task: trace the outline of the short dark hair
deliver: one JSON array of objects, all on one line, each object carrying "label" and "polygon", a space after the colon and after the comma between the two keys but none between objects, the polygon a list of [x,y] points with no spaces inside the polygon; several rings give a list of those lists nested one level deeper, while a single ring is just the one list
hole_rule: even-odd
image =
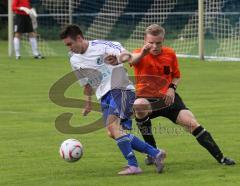
[{"label": "short dark hair", "polygon": [[79,34],[82,38],[84,38],[81,30],[79,26],[77,25],[71,24],[73,25],[68,25],[61,31],[60,36],[61,39],[65,39],[65,38],[69,37],[73,39],[76,39]]}]

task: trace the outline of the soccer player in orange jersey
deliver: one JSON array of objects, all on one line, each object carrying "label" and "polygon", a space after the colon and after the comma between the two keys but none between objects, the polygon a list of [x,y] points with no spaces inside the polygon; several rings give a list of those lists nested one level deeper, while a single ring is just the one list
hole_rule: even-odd
[{"label": "soccer player in orange jersey", "polygon": [[[135,50],[129,60],[134,69],[136,84],[136,94],[138,99],[135,99],[134,108],[137,124],[145,141],[156,148],[155,140],[152,132],[151,119],[161,116],[169,119],[173,122],[183,127],[195,137],[199,144],[209,151],[209,152],[220,164],[231,165],[235,164],[234,161],[224,156],[209,132],[202,126],[198,122],[191,111],[187,108],[181,98],[176,91],[178,85],[181,77],[177,58],[175,52],[171,48],[163,46],[165,31],[162,27],[156,24],[153,24],[146,28],[143,47]],[[147,156],[145,160],[145,164],[152,164],[153,162],[151,157]]]}]

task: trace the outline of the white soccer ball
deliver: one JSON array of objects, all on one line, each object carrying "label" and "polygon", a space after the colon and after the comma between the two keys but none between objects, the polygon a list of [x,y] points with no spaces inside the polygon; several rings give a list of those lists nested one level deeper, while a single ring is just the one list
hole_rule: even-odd
[{"label": "white soccer ball", "polygon": [[75,162],[77,161],[82,157],[83,153],[83,147],[82,145],[78,140],[74,139],[68,139],[66,140],[61,144],[59,152],[60,152],[60,156],[63,157],[61,158],[68,162]]}]

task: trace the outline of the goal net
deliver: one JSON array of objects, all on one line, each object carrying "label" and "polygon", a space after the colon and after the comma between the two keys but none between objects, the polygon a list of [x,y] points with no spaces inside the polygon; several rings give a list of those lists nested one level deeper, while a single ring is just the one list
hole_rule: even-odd
[{"label": "goal net", "polygon": [[[87,39],[93,39],[116,40],[122,43],[129,51],[142,46],[145,28],[149,25],[155,23],[162,25],[166,30],[166,34],[165,45],[169,46],[174,48],[178,55],[190,57],[198,56],[198,0],[100,0],[96,1],[84,0],[34,0],[31,5],[36,8],[38,13],[38,26],[37,31],[40,42],[40,51],[45,55],[64,55],[66,50],[59,40],[58,36],[62,27],[70,23],[79,24],[84,34]],[[204,0],[204,46],[205,56],[213,59],[234,60],[240,60],[240,0]],[[24,45],[28,45],[27,41]]]}]

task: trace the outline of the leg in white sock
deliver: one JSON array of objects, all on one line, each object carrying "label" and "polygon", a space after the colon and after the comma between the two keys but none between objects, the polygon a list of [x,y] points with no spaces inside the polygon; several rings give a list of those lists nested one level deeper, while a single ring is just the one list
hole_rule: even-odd
[{"label": "leg in white sock", "polygon": [[19,57],[20,55],[20,41],[19,37],[16,37],[16,34],[13,41],[14,45],[15,53],[16,57]]},{"label": "leg in white sock", "polygon": [[37,40],[36,37],[36,33],[35,32],[31,32],[30,34],[29,32],[29,41],[31,45],[32,49],[32,52],[34,56],[38,56],[40,54],[38,50]]},{"label": "leg in white sock", "polygon": [[37,41],[35,37],[30,37],[29,40],[30,43],[32,48],[32,52],[34,56],[38,56],[39,54],[37,47]]}]

